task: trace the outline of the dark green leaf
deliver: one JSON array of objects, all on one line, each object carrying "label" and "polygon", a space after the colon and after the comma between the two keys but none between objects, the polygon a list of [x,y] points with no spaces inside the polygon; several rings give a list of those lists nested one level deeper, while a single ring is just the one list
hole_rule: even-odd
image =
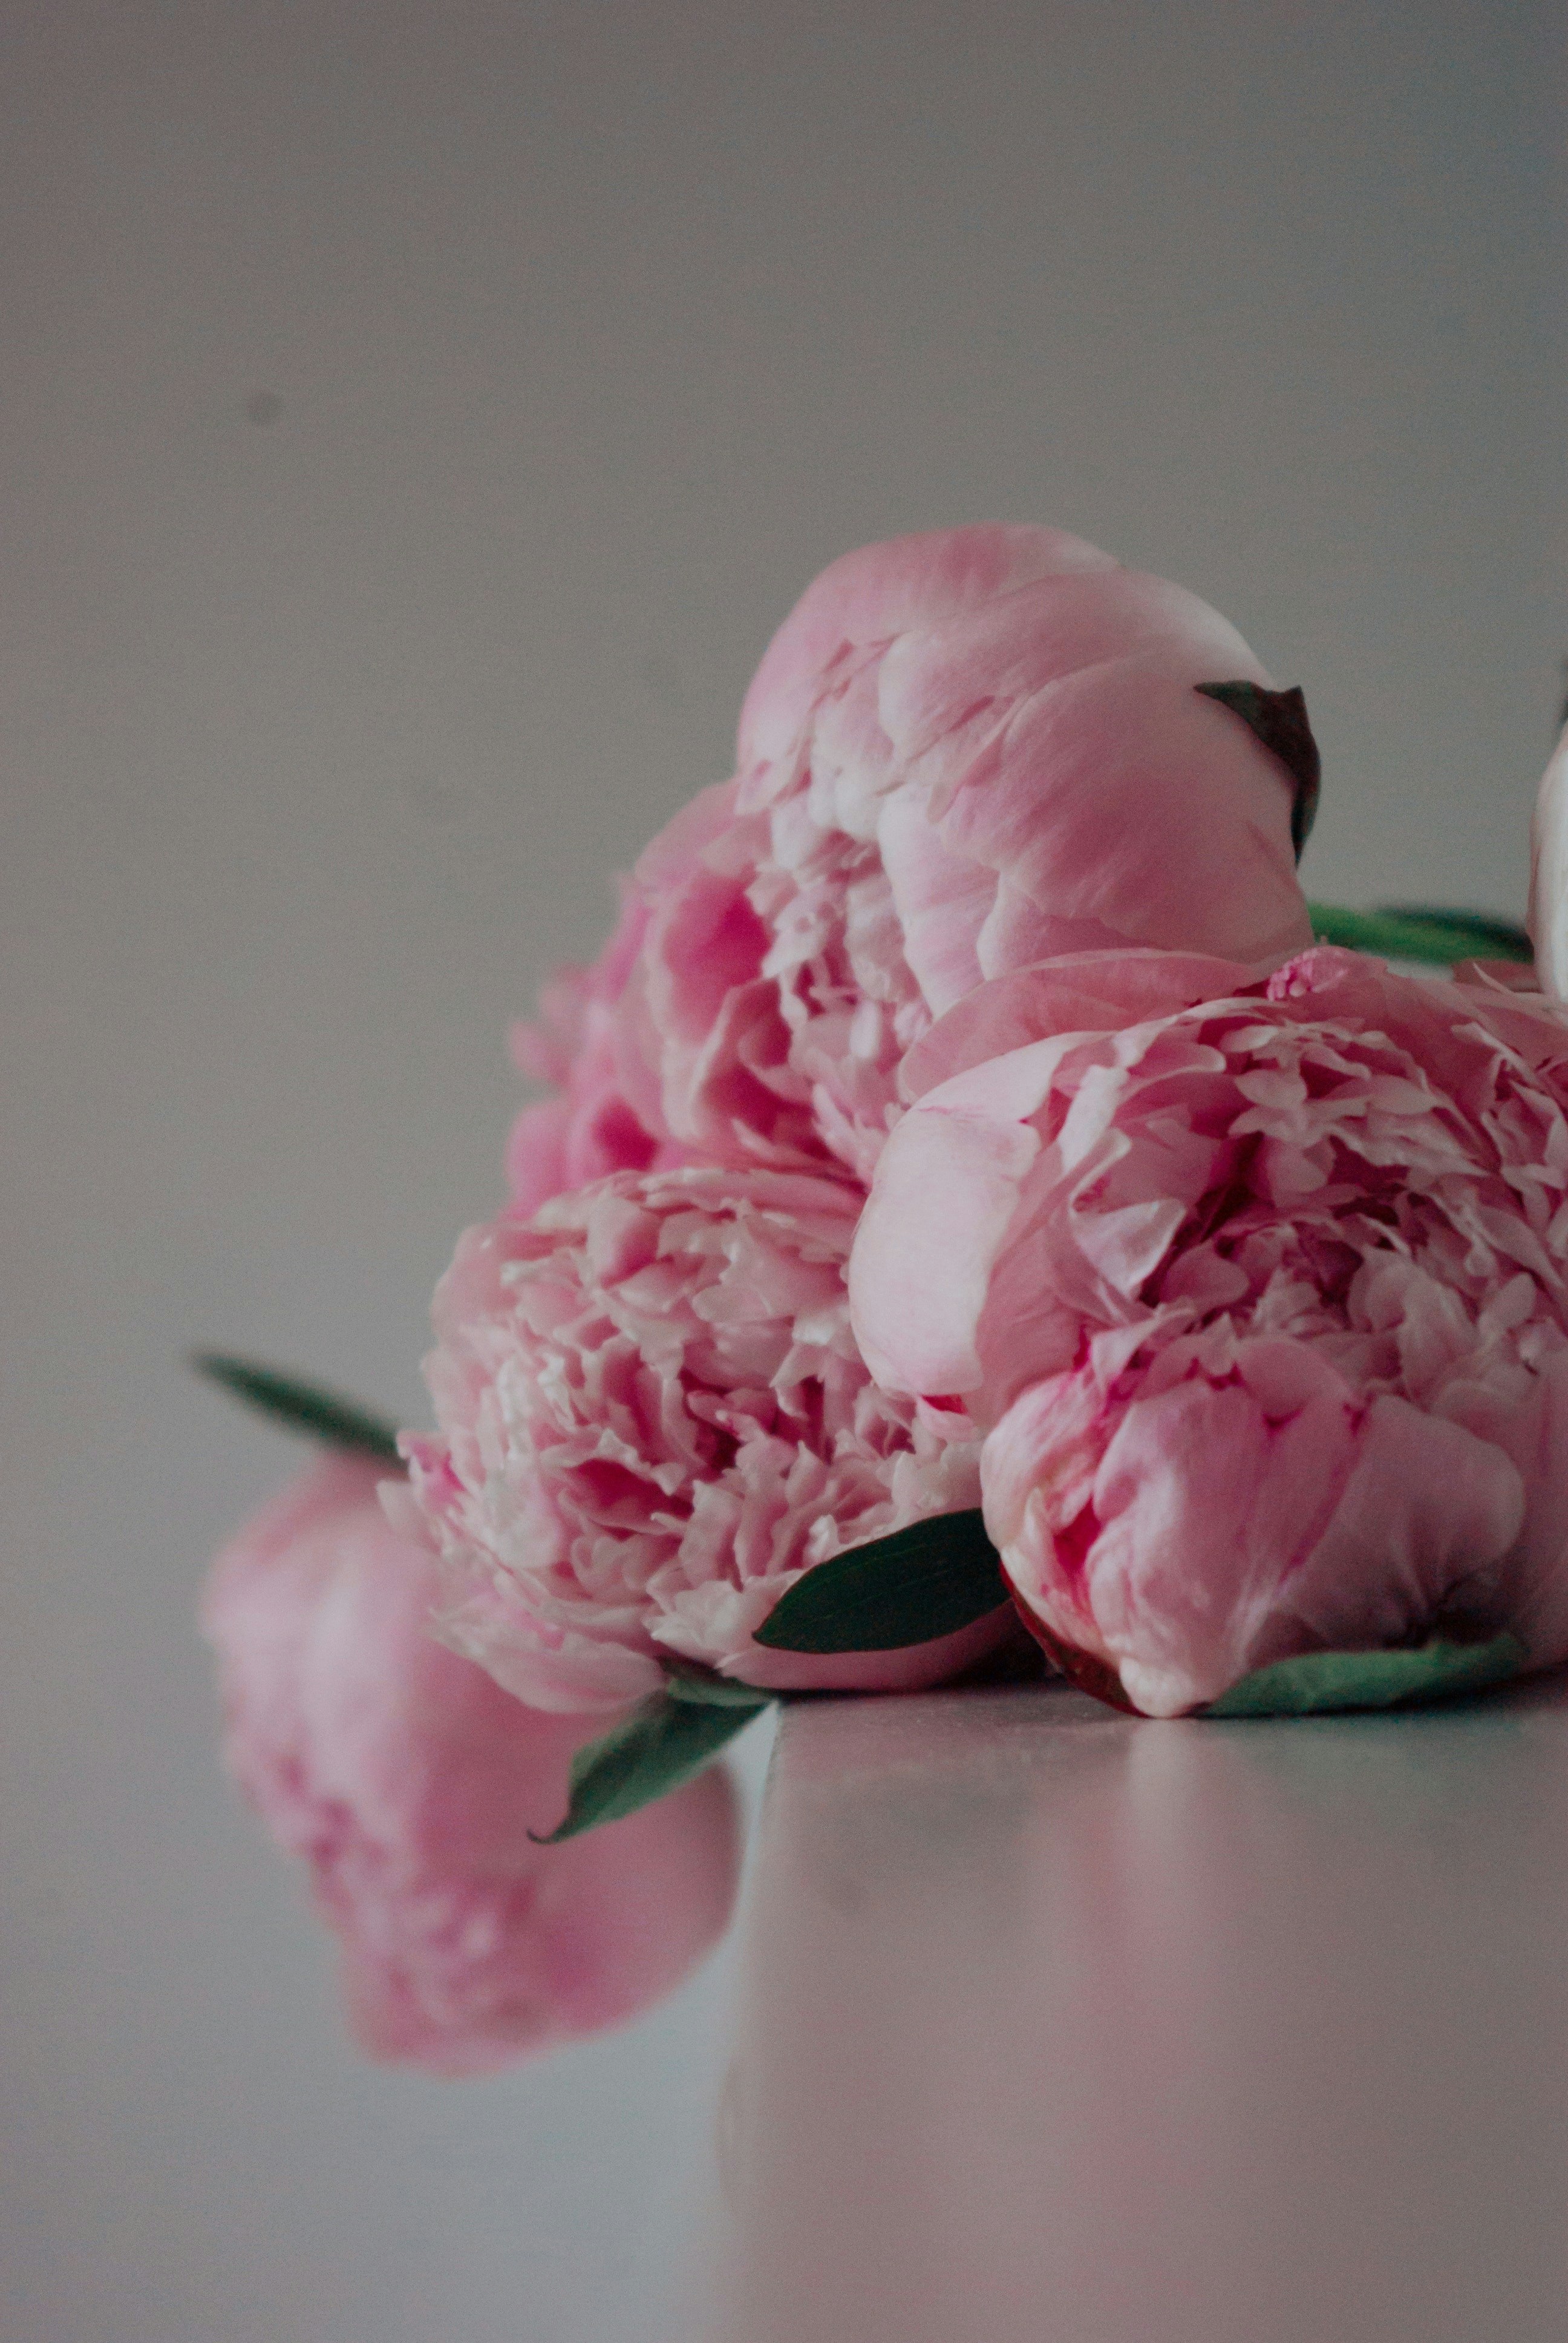
[{"label": "dark green leaf", "polygon": [[1200,1713],[1208,1717],[1257,1717],[1352,1709],[1375,1709],[1442,1699],[1473,1692],[1516,1674],[1525,1663],[1524,1648],[1513,1635],[1505,1633],[1483,1644],[1461,1644],[1436,1638],[1418,1649],[1317,1653],[1282,1661],[1255,1672]]},{"label": "dark green leaf", "polygon": [[675,1698],[704,1705],[754,1708],[773,1695],[723,1675],[710,1667],[682,1658],[668,1656],[662,1662],[666,1676],[666,1690]]},{"label": "dark green leaf", "polygon": [[623,1817],[680,1786],[702,1769],[721,1748],[769,1704],[770,1695],[752,1691],[745,1702],[719,1704],[659,1691],[649,1695],[621,1723],[576,1753],[571,1765],[568,1815],[550,1835],[535,1839],[540,1845],[558,1844],[596,1826]]},{"label": "dark green leaf", "polygon": [[1274,691],[1245,679],[1199,684],[1194,689],[1231,709],[1248,725],[1263,747],[1277,758],[1290,776],[1292,787],[1291,833],[1297,861],[1300,858],[1316,817],[1321,790],[1321,755],[1308,719],[1304,694],[1299,686]]},{"label": "dark green leaf", "polygon": [[986,1535],[980,1510],[930,1517],[817,1564],[788,1591],[756,1633],[756,1641],[769,1648],[820,1654],[906,1648],[955,1632],[1000,1607],[1009,1599],[995,1548]]},{"label": "dark green leaf", "polygon": [[255,1410],[293,1432],[307,1435],[333,1448],[373,1456],[399,1468],[396,1426],[367,1409],[303,1378],[246,1361],[215,1353],[198,1353],[190,1362],[198,1373],[224,1387]]},{"label": "dark green leaf", "polygon": [[1529,963],[1533,955],[1527,934],[1513,923],[1471,912],[1412,907],[1362,912],[1312,902],[1308,907],[1315,935],[1322,941],[1388,958],[1445,965],[1473,957]]},{"label": "dark green leaf", "polygon": [[1375,907],[1381,915],[1443,929],[1464,940],[1468,956],[1498,959],[1528,964],[1533,958],[1533,948],[1527,930],[1517,921],[1461,908],[1423,905],[1385,905]]}]

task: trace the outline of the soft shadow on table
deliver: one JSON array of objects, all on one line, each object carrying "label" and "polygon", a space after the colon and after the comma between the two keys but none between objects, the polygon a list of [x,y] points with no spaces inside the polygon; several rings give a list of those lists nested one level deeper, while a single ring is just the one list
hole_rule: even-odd
[{"label": "soft shadow on table", "polygon": [[707,2332],[726,2343],[1210,2343],[1427,2342],[1561,2343],[1568,2143],[1568,1684],[1558,1679],[1422,1712],[1234,1722],[1123,1720],[1065,1689],[807,1705],[785,1717],[762,1827],[741,2027],[728,2098],[719,2295]]}]

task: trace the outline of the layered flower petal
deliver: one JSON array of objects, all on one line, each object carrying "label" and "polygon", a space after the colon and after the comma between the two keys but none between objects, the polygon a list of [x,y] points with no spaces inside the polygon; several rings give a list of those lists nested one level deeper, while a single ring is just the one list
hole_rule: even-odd
[{"label": "layered flower petal", "polygon": [[900,1109],[900,1066],[933,1022],[982,982],[1062,953],[1159,946],[1271,968],[1311,939],[1293,870],[1291,777],[1235,713],[1194,689],[1201,682],[1269,679],[1240,634],[1195,597],[1054,530],[995,527],[931,533],[869,548],[832,565],[808,590],[766,654],[741,712],[738,778],[698,800],[638,865],[620,931],[582,986],[581,1038],[568,1071],[566,1116],[520,1126],[513,1160],[518,1201],[533,1206],[551,1177],[703,1160],[870,1172]]},{"label": "layered flower petal", "polygon": [[762,1687],[905,1688],[953,1674],[997,1638],[1004,1619],[910,1651],[822,1658],[769,1650],[753,1642],[756,1628],[805,1569],[927,1515],[971,1508],[978,1500],[978,1443],[966,1416],[889,1395],[873,1383],[851,1334],[844,1273],[860,1196],[852,1184],[795,1173],[690,1169],[611,1178],[547,1205],[529,1221],[512,1215],[465,1237],[436,1301],[437,1348],[426,1363],[439,1436],[408,1441],[411,1488],[399,1495],[439,1550],[446,1580],[441,1632],[526,1700],[544,1707],[612,1709],[662,1682],[664,1658],[678,1654]]},{"label": "layered flower petal", "polygon": [[[1136,1706],[1165,1715],[1210,1701],[1251,1670],[1298,1653],[1513,1630],[1542,1665],[1568,1654],[1568,1025],[1540,1001],[1494,989],[1403,979],[1354,954],[1315,949],[1263,980],[1193,1001],[1201,967],[1171,956],[1163,1012],[1089,1025],[1094,1001],[1159,1010],[1159,961],[1119,974],[1096,957],[1062,960],[972,997],[924,1045],[933,1071],[1001,1037],[1015,1045],[925,1090],[885,1149],[850,1265],[856,1330],[884,1381],[909,1393],[959,1393],[989,1433],[981,1461],[987,1521],[1019,1593],[1056,1640],[1112,1667]],[[913,1312],[901,1306],[895,1264],[944,1245]]]}]

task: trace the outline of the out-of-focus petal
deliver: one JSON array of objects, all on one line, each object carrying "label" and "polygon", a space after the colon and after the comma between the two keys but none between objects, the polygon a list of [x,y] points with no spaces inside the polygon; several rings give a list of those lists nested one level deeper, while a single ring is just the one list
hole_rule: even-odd
[{"label": "out-of-focus petal", "polygon": [[739,1841],[733,1790],[721,1770],[710,1771],[666,1801],[556,1848],[534,1845],[566,1812],[571,1755],[601,1724],[588,1715],[547,1715],[510,1696],[482,1670],[434,1641],[427,1627],[437,1583],[427,1547],[392,1526],[378,1503],[378,1468],[353,1458],[329,1458],[256,1516],[217,1558],[204,1600],[204,1626],[219,1656],[230,1767],[276,1841],[308,1865],[317,1905],[340,1940],[351,2022],[370,2053],[451,2074],[481,2072],[630,2017],[674,1988],[725,1927],[735,1887]]}]

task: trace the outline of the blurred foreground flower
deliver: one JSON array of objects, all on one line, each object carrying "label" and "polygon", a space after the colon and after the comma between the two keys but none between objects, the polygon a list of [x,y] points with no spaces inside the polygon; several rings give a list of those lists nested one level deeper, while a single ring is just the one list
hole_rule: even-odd
[{"label": "blurred foreground flower", "polygon": [[427,1553],[389,1527],[377,1494],[386,1469],[356,1457],[329,1456],[256,1515],[217,1559],[204,1598],[204,1628],[219,1654],[229,1765],[279,1845],[308,1864],[317,1904],[341,1941],[347,1994],[356,2035],[371,2055],[453,2075],[487,2071],[552,2045],[624,2022],[675,1988],[727,1926],[737,1876],[738,1829],[733,1788],[722,1769],[711,1769],[659,1804],[569,1845],[541,1847],[528,1835],[550,1829],[567,1804],[569,1759],[601,1722],[531,1710],[428,1634],[434,1574]]}]

